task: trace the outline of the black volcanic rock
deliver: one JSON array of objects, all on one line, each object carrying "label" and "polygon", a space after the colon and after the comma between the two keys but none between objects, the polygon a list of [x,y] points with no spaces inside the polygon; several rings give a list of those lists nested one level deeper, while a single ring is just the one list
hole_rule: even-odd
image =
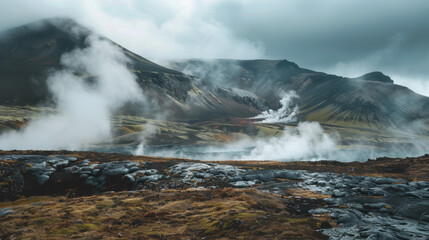
[{"label": "black volcanic rock", "polygon": [[[72,152],[74,157],[43,152],[37,152],[42,155],[29,155],[14,151],[10,154],[0,153],[0,171],[7,173],[0,176],[0,201],[13,200],[23,196],[52,195],[63,195],[59,202],[68,201],[67,196],[72,196],[108,194],[115,197],[123,191],[134,200],[137,194],[145,193],[141,199],[148,201],[149,190],[156,191],[157,195],[162,194],[163,190],[167,190],[171,201],[172,188],[176,192],[201,192],[211,201],[209,209],[213,209],[213,199],[223,188],[230,192],[237,188],[255,188],[266,194],[275,194],[284,201],[270,201],[270,207],[258,209],[270,209],[270,213],[279,213],[273,206],[289,206],[293,214],[302,214],[307,217],[324,215],[330,216],[339,225],[332,229],[325,222],[324,234],[336,239],[346,235],[354,239],[370,236],[371,239],[396,239],[396,235],[403,239],[426,239],[429,228],[429,202],[428,181],[417,181],[415,173],[427,179],[428,162],[426,156],[415,158],[393,159],[379,159],[361,163],[342,163],[325,161],[305,163],[305,166],[313,166],[310,171],[296,168],[298,162],[285,163],[267,162],[251,163],[243,161],[235,161],[212,163],[179,159],[164,159],[86,152]],[[393,178],[365,176],[374,171],[374,166],[383,167],[376,170],[379,176],[392,174],[391,167],[403,162],[409,166],[401,169],[409,180],[399,179],[399,175]],[[319,169],[325,164],[330,170],[339,171],[332,166],[342,165],[343,169],[354,169],[368,172],[363,175],[356,175],[343,172],[339,174]],[[7,218],[20,208],[14,205],[0,210],[0,217],[2,221],[14,220],[18,217]],[[234,218],[235,212],[229,215],[229,221],[225,224],[227,229],[237,228],[247,222]],[[53,201],[23,205],[28,214],[28,206],[39,205],[52,207]],[[49,176],[42,184],[36,180],[41,175]],[[253,192],[251,196],[258,196],[252,204],[265,200]],[[126,201],[115,201],[114,210]],[[129,220],[130,225],[138,225],[139,221]],[[200,203],[202,195],[195,200]],[[166,203],[158,201],[158,206]],[[257,219],[267,219],[269,215]],[[421,167],[418,171],[414,170],[417,166]]]}]

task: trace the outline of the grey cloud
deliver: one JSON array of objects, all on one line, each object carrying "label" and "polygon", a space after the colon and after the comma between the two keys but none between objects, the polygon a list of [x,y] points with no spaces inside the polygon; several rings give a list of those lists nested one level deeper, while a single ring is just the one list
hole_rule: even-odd
[{"label": "grey cloud", "polygon": [[301,1],[287,1],[275,0],[273,1],[235,1],[235,5],[228,1],[219,2],[216,6],[217,11],[212,11],[211,16],[221,22],[235,33],[244,38],[261,40],[265,44],[266,56],[273,58],[288,58],[304,65],[313,67],[326,66],[341,61],[348,61],[367,56],[373,52],[383,48],[392,41],[398,35],[403,36],[403,41],[398,52],[405,52],[409,49],[412,59],[420,60],[429,53],[428,43],[429,37],[428,25],[429,19],[427,12],[429,8],[429,2],[419,0],[411,2],[399,1],[342,1],[338,0],[324,1],[307,0]]},{"label": "grey cloud", "polygon": [[210,11],[206,13],[232,30],[239,37],[264,43],[266,58],[284,58],[296,62],[303,67],[330,72],[346,76],[357,76],[370,71],[380,70],[391,76],[400,83],[405,85],[422,94],[429,95],[429,33],[428,29],[429,17],[427,13],[429,9],[429,2],[424,0],[410,1],[395,0],[391,1],[343,1],[339,0],[319,1],[315,0],[293,1],[272,0],[268,1],[251,1],[238,0],[216,2],[215,7],[216,11]]},{"label": "grey cloud", "polygon": [[379,70],[422,94],[429,95],[425,89],[429,89],[429,33],[428,29],[429,17],[429,1],[423,0],[404,1],[400,0],[367,0],[355,1],[333,0],[322,1],[316,0],[272,0],[260,1],[256,0],[158,1],[140,1],[134,0],[122,1],[100,0],[86,1],[82,0],[68,1],[41,0],[36,3],[28,0],[16,1],[0,1],[0,30],[45,17],[58,16],[70,16],[91,27],[129,49],[158,62],[167,58],[239,58],[243,59],[262,58],[287,59],[307,68],[335,73],[346,76],[356,76],[370,71]]}]

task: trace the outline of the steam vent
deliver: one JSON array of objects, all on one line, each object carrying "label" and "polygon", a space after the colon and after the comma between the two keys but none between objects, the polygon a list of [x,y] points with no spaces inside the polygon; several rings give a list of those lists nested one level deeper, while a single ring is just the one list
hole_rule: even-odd
[{"label": "steam vent", "polygon": [[275,1],[234,0],[140,1],[133,0],[105,1],[19,1],[5,0],[0,2],[0,239],[331,239],[352,240],[429,239],[429,35],[427,30],[429,2],[417,1],[412,4],[389,0],[352,2],[336,0],[327,2],[306,0]]}]

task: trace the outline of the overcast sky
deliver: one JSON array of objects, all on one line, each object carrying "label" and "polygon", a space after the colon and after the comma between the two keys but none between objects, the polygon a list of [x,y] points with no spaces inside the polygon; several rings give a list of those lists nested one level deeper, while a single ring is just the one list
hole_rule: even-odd
[{"label": "overcast sky", "polygon": [[0,31],[42,18],[57,16],[71,17],[103,34],[127,48],[145,57],[158,62],[168,59],[186,58],[287,59],[307,68],[353,77],[372,71],[379,70],[390,76],[398,83],[404,85],[421,94],[429,96],[429,1],[425,0],[324,0],[203,0],[199,1],[187,0],[47,0],[0,0]]}]

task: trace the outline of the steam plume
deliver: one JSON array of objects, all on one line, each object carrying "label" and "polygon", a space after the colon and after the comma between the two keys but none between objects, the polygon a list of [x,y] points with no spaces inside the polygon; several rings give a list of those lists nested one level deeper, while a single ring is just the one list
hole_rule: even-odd
[{"label": "steam plume", "polygon": [[290,91],[286,93],[281,94],[283,95],[280,101],[281,106],[278,110],[274,110],[270,109],[267,111],[265,111],[258,115],[252,118],[255,119],[264,119],[260,122],[265,123],[286,123],[296,121],[296,115],[298,111],[298,107],[297,105],[293,106],[293,100],[298,98],[298,96],[295,91]]},{"label": "steam plume", "polygon": [[280,160],[284,161],[293,160],[313,160],[326,158],[331,151],[335,150],[337,143],[332,137],[325,133],[319,123],[315,122],[300,122],[296,128],[297,129],[290,128],[286,128],[282,136],[257,140],[253,149],[248,155],[244,155],[239,158],[242,160]]},{"label": "steam plume", "polygon": [[[128,58],[115,46],[106,40],[103,40],[96,36],[89,36],[87,40],[88,47],[76,50],[64,55],[61,60],[64,70],[58,71],[50,75],[48,81],[49,89],[53,96],[56,104],[56,113],[31,121],[22,131],[10,131],[0,136],[0,149],[81,149],[97,141],[111,137],[110,115],[128,101],[144,101],[144,95],[135,80],[135,76],[127,69]],[[86,80],[82,74],[97,78],[93,84]]]},{"label": "steam plume", "polygon": [[[210,146],[200,150],[201,154],[197,156],[189,150],[184,149],[180,150],[148,152],[150,154],[156,156],[172,157],[195,158],[201,160],[224,160],[228,159],[237,160],[276,160],[281,161],[304,160],[312,160],[327,159],[334,153],[337,148],[338,138],[336,135],[332,136],[324,132],[320,124],[316,122],[299,122],[296,128],[292,127],[285,127],[283,133],[279,136],[259,139],[247,138],[222,146]],[[293,104],[293,100],[299,98],[295,91],[284,93],[280,102],[282,106],[277,110],[268,110],[253,118],[258,119],[262,119],[260,123],[287,123],[292,121],[296,121],[296,116],[298,112],[298,107]]]},{"label": "steam plume", "polygon": [[155,125],[151,124],[146,124],[145,126],[145,130],[141,133],[140,138],[141,143],[138,145],[136,149],[133,153],[135,155],[141,155],[145,154],[145,150],[144,146],[147,138],[148,138],[154,135],[159,132]]},{"label": "steam plume", "polygon": [[[323,129],[318,122],[300,122],[296,128],[285,127],[283,135],[279,137],[273,137],[265,139],[260,139],[255,142],[254,147],[249,154],[241,156],[240,159],[249,160],[305,160],[320,159],[328,156],[328,154],[336,148],[336,141],[323,131]],[[296,116],[298,112],[298,106],[293,104],[293,100],[299,98],[295,91],[284,93],[280,101],[281,107],[277,110],[270,109],[252,118],[263,119],[260,123],[288,123],[296,120]]]}]

